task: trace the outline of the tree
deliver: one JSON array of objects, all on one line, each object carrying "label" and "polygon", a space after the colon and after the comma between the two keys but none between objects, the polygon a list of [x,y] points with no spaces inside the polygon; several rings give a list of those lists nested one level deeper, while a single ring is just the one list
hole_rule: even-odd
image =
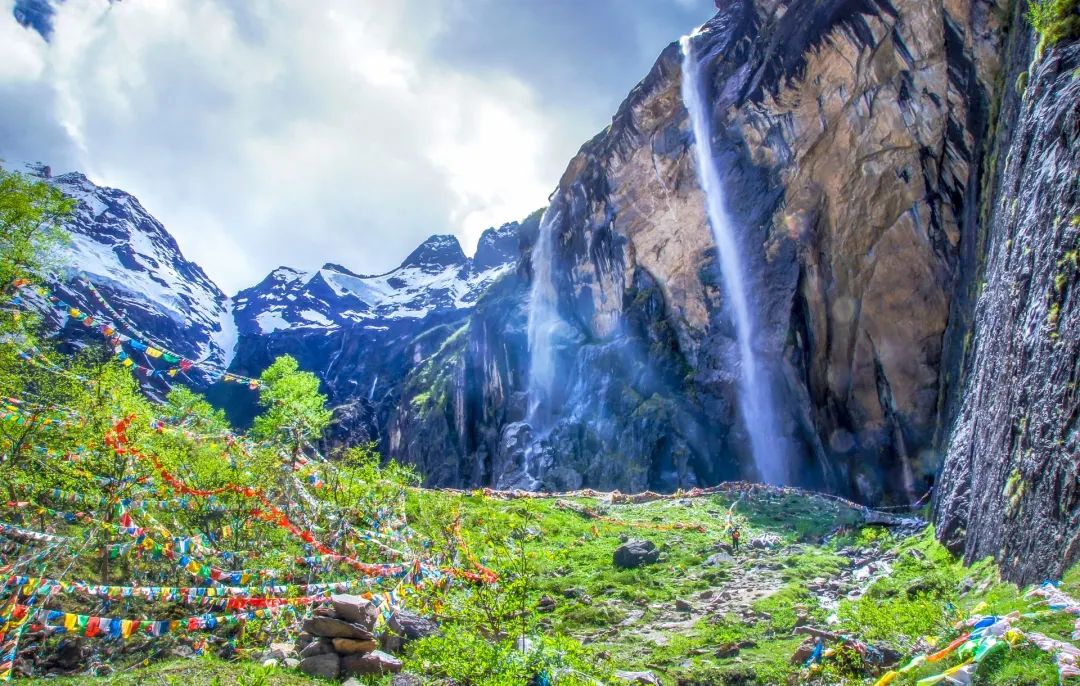
[{"label": "tree", "polygon": [[75,209],[75,201],[47,183],[19,173],[0,169],[0,282],[6,286],[18,278],[39,278],[55,268],[54,248],[67,240],[67,233],[60,227]]},{"label": "tree", "polygon": [[260,403],[268,409],[254,420],[253,433],[258,438],[280,441],[294,459],[299,456],[304,443],[318,438],[330,423],[332,412],[325,407],[327,399],[319,390],[320,380],[312,373],[299,370],[299,365],[293,357],[286,355],[278,358],[261,375]]}]

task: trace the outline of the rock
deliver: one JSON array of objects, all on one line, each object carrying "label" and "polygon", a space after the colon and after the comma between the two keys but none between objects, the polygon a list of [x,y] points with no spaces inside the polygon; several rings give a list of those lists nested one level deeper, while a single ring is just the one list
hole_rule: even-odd
[{"label": "rock", "polygon": [[415,675],[406,673],[402,673],[394,676],[391,680],[389,686],[424,686],[423,680],[419,677]]},{"label": "rock", "polygon": [[396,634],[408,640],[415,640],[432,635],[438,631],[438,625],[433,621],[406,610],[399,608],[392,614],[387,623],[390,629]]},{"label": "rock", "polygon": [[276,643],[271,643],[268,650],[264,654],[265,659],[283,660],[289,657],[295,657],[297,654],[297,648],[296,644],[289,642],[280,642]]},{"label": "rock", "polygon": [[342,655],[349,655],[359,653],[375,651],[379,646],[377,641],[373,639],[366,640],[362,640],[347,638],[334,638],[332,641],[333,649],[338,653]]},{"label": "rock", "polygon": [[374,638],[373,633],[365,627],[334,618],[321,616],[317,616],[304,621],[303,630],[320,637],[331,638],[351,638],[365,640]]},{"label": "rock", "polygon": [[348,655],[341,659],[341,670],[343,674],[352,675],[396,673],[402,669],[402,661],[382,651],[374,651],[369,653]]},{"label": "rock", "polygon": [[554,611],[556,607],[556,603],[554,599],[549,596],[545,595],[538,601],[537,610],[542,613],[549,613]]},{"label": "rock", "polygon": [[278,660],[271,658],[267,658],[262,661],[262,667],[274,667],[278,666]]},{"label": "rock", "polygon": [[534,648],[534,644],[532,640],[527,637],[519,637],[515,643],[515,647],[518,651],[526,654],[532,652]]},{"label": "rock", "polygon": [[734,564],[736,559],[726,552],[719,552],[712,555],[705,560],[704,564],[708,566],[718,566],[724,564]]},{"label": "rock", "polygon": [[328,639],[319,638],[309,643],[300,651],[300,657],[304,658],[327,653],[333,652],[334,648],[332,642]]},{"label": "rock", "polygon": [[358,596],[346,594],[337,594],[331,596],[330,600],[337,618],[363,627],[369,631],[373,630],[378,617],[378,611],[370,601]]},{"label": "rock", "polygon": [[817,639],[809,635],[798,647],[791,658],[790,663],[794,665],[805,663],[813,652]]},{"label": "rock", "polygon": [[715,656],[722,659],[732,657],[738,654],[742,648],[736,643],[725,643],[720,646],[715,653]]},{"label": "rock", "polygon": [[350,677],[342,683],[342,686],[364,686],[361,681],[354,677]]},{"label": "rock", "polygon": [[295,669],[299,667],[301,661],[294,657],[284,658],[283,663],[287,668],[291,669]]},{"label": "rock", "polygon": [[311,643],[315,638],[310,634],[305,632],[301,632],[297,637],[296,642],[297,647],[301,650]]},{"label": "rock", "polygon": [[336,654],[331,652],[307,657],[301,660],[299,666],[300,670],[306,674],[329,679],[336,679],[340,673],[341,665],[341,658]]},{"label": "rock", "polygon": [[660,554],[655,544],[651,541],[639,539],[634,539],[622,544],[614,551],[613,560],[616,567],[623,568],[635,568],[647,564],[657,562]]},{"label": "rock", "polygon": [[614,677],[619,680],[633,684],[637,684],[647,686],[663,686],[658,678],[650,671],[641,671],[637,672],[616,670],[614,673]]},{"label": "rock", "polygon": [[680,598],[675,600],[675,607],[677,611],[687,613],[692,612],[693,606],[689,602],[685,600]]}]

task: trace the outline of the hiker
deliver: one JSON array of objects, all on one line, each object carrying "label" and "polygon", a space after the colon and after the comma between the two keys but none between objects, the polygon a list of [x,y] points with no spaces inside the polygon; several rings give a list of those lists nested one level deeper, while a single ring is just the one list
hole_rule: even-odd
[{"label": "hiker", "polygon": [[741,531],[737,525],[733,525],[730,532],[732,544],[732,548],[734,553],[738,553],[740,548]]}]

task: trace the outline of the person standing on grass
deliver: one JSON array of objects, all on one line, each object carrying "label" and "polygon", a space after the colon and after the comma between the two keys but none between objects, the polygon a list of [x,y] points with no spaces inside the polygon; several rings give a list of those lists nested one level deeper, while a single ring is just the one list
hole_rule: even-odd
[{"label": "person standing on grass", "polygon": [[730,532],[733,552],[738,554],[740,548],[741,531],[737,524],[732,524]]}]

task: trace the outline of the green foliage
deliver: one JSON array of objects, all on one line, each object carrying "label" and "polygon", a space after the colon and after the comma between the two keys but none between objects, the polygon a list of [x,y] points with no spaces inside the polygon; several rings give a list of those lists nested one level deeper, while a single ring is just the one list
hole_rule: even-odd
[{"label": "green foliage", "polygon": [[51,261],[56,246],[67,239],[67,234],[59,226],[74,210],[75,202],[47,183],[19,173],[0,169],[0,284],[6,286],[17,278],[41,278],[56,264]]},{"label": "green foliage", "polygon": [[[595,658],[578,642],[562,636],[547,636],[531,639],[525,645],[509,639],[493,640],[471,632],[448,631],[439,635],[421,640],[411,646],[408,653],[409,662],[425,674],[451,679],[462,686],[521,686],[544,674],[554,686],[594,686],[599,675]],[[523,652],[519,646],[529,649]]]},{"label": "green foliage", "polygon": [[1040,37],[1039,54],[1046,48],[1052,47],[1061,41],[1070,40],[1080,37],[1080,0],[1034,0],[1029,4],[1028,15],[1028,20]]},{"label": "green foliage", "polygon": [[264,371],[261,377],[263,388],[260,393],[260,403],[267,409],[254,421],[253,434],[259,438],[283,440],[296,454],[304,442],[317,438],[330,423],[332,412],[325,407],[327,397],[319,391],[320,382],[314,374],[300,370],[296,358],[286,355],[280,357]]}]

